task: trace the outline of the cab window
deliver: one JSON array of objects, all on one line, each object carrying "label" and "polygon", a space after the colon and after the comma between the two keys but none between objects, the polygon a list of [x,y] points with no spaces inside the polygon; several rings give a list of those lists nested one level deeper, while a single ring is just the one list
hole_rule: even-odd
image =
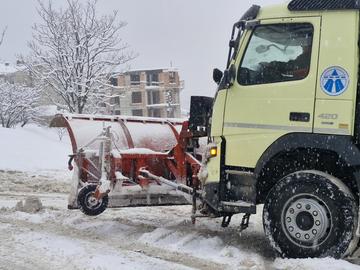
[{"label": "cab window", "polygon": [[304,79],[308,75],[310,67],[311,55],[313,39],[313,26],[308,23],[293,23],[291,24],[283,24],[261,25],[256,27],[253,32],[248,45],[240,66],[237,77],[239,84],[244,85],[248,85],[265,84],[288,81],[299,80]]}]

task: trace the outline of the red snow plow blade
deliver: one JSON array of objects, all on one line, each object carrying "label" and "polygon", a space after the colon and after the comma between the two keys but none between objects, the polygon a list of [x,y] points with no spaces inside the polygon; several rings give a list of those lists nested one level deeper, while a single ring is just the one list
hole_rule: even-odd
[{"label": "red snow plow blade", "polygon": [[[189,191],[199,186],[199,181],[197,175],[201,166],[201,154],[196,146],[192,148],[192,155],[187,152],[192,141],[193,137],[188,127],[188,121],[181,119],[167,119],[138,117],[60,114],[51,121],[51,127],[63,127],[67,128],[72,145],[73,152],[69,160],[69,169],[73,168],[72,161],[76,164],[74,172],[74,186],[69,201],[69,208],[80,208],[85,214],[97,215],[109,207],[164,205],[188,204],[189,202],[184,198],[184,194],[175,189],[173,184]],[[160,179],[170,180],[166,183]]]}]

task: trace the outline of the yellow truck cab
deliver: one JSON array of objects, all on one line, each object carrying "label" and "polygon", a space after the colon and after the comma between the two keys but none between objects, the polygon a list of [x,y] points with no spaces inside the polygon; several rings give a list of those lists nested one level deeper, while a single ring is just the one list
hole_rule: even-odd
[{"label": "yellow truck cab", "polygon": [[202,213],[224,217],[223,226],[227,226],[233,214],[244,213],[245,227],[251,214],[256,213],[256,205],[264,204],[263,214],[264,230],[272,245],[280,255],[290,257],[319,257],[330,256],[338,258],[351,254],[358,245],[359,234],[358,225],[360,174],[360,135],[359,38],[359,15],[360,5],[358,1],[326,0],[294,0],[285,4],[261,8],[254,5],[233,27],[228,63],[225,71],[214,70],[214,80],[219,84],[211,113],[208,152],[205,166],[201,175],[205,201],[201,208]]}]

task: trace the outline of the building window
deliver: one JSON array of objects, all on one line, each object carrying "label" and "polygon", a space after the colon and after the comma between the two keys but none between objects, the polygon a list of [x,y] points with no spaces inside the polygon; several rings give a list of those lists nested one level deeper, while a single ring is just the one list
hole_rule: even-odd
[{"label": "building window", "polygon": [[103,107],[102,108],[106,107],[106,103],[102,102],[100,104],[99,102],[99,107]]},{"label": "building window", "polygon": [[142,103],[142,93],[140,92],[132,92],[132,103]]},{"label": "building window", "polygon": [[159,74],[157,73],[147,73],[147,84],[148,86],[157,85],[159,84]]},{"label": "building window", "polygon": [[130,84],[133,85],[140,85],[140,74],[130,74]]},{"label": "building window", "polygon": [[113,105],[120,105],[120,97],[118,96],[114,96],[116,97],[112,97],[110,100],[110,104]]},{"label": "building window", "polygon": [[169,89],[170,90],[166,90],[165,93],[165,99],[166,103],[171,104],[175,104],[176,102],[175,94],[175,90]]},{"label": "building window", "polygon": [[114,113],[116,115],[121,115],[121,111],[119,110],[115,110]]},{"label": "building window", "polygon": [[118,81],[116,77],[111,77],[110,80],[110,84],[113,86],[118,86]]},{"label": "building window", "polygon": [[155,108],[150,108],[148,111],[148,115],[151,117],[161,117],[161,109]]},{"label": "building window", "polygon": [[132,110],[132,115],[135,116],[143,116],[143,110],[141,109],[135,109],[137,110]]},{"label": "building window", "polygon": [[175,72],[169,72],[169,83],[176,83],[176,79]]},{"label": "building window", "polygon": [[158,90],[154,91],[147,91],[148,104],[150,105],[153,104],[160,104],[160,91]]}]

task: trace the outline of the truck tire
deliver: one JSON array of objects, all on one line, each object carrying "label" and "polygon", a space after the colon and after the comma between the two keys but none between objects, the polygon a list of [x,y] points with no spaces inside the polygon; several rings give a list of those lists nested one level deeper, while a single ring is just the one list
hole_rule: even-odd
[{"label": "truck tire", "polygon": [[349,189],[338,179],[328,174],[318,171],[300,171],[291,174],[283,178],[272,188],[265,201],[263,212],[263,223],[265,233],[271,244],[280,256],[294,258],[321,257],[328,257],[341,258],[352,253],[356,248],[358,241],[356,234],[358,215],[358,207],[353,195]]},{"label": "truck tire", "polygon": [[78,194],[78,205],[80,210],[85,214],[91,216],[95,216],[100,214],[105,211],[108,205],[108,195],[106,195],[101,199],[99,201],[94,198],[94,194],[97,186],[95,185],[87,185],[80,190]]}]

